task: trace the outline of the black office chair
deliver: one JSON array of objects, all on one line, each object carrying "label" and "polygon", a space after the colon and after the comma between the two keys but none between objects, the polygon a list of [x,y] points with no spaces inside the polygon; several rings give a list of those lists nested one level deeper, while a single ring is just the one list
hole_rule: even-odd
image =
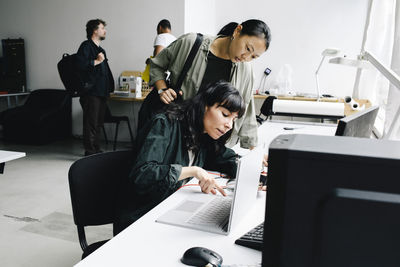
[{"label": "black office chair", "polygon": [[68,92],[64,90],[54,89],[38,89],[31,92],[26,101],[23,105],[5,110],[0,114],[0,120],[3,127],[3,137],[5,141],[13,142],[23,144],[29,144],[40,145],[47,144],[51,142],[68,138],[72,136],[71,103],[71,98]]},{"label": "black office chair", "polygon": [[[104,119],[104,123],[114,123],[116,126],[115,130],[115,134],[113,148],[114,152],[116,149],[117,139],[118,135],[118,131],[120,122],[125,121],[127,124],[130,135],[131,141],[133,146],[133,137],[131,128],[128,116],[113,116],[108,106],[108,104],[106,107]],[[107,145],[108,143],[108,141],[105,129],[103,124],[103,131],[106,143]]]},{"label": "black office chair", "polygon": [[[272,111],[273,101],[278,98],[274,96],[268,96],[264,101],[260,109],[260,114],[258,115],[256,115],[256,119],[259,124],[261,124],[266,120],[272,115],[275,113]],[[267,118],[264,119],[260,116],[263,115]]]},{"label": "black office chair", "polygon": [[93,226],[114,223],[115,204],[121,181],[128,176],[132,166],[132,151],[123,150],[125,151],[114,151],[91,155],[75,161],[71,166],[68,173],[71,199],[74,221],[77,226],[79,241],[83,252],[82,259],[87,256],[109,240],[101,241],[88,245],[86,239],[85,230],[85,226]]}]

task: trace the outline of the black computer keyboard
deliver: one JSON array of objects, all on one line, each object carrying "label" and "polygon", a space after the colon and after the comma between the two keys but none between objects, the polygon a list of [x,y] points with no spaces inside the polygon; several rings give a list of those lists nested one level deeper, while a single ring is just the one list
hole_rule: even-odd
[{"label": "black computer keyboard", "polygon": [[236,244],[251,248],[262,251],[263,237],[263,232],[264,222],[263,222],[236,240],[235,243]]}]

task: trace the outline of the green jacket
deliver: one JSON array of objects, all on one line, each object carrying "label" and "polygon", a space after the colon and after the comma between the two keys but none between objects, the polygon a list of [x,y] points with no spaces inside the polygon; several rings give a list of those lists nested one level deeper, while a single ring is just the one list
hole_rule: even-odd
[{"label": "green jacket", "polygon": [[[257,126],[253,95],[252,92],[254,80],[254,76],[251,64],[248,62],[232,63],[231,78],[230,83],[238,89],[245,102],[246,108],[246,112],[242,118],[236,120],[231,138],[227,145],[229,147],[235,146],[239,138],[241,147],[246,148],[257,145]],[[161,51],[156,57],[151,60],[150,77],[150,85],[154,85],[156,81],[166,78],[166,70],[170,71],[170,77],[172,86],[176,84],[187,57],[195,41],[196,37],[196,33],[189,33],[180,37],[166,48]],[[207,58],[211,44],[217,37],[204,36],[203,41],[195,58],[191,67],[188,72],[181,88],[183,92],[183,99],[188,99],[193,97],[197,92],[200,87],[207,65]]]},{"label": "green jacket", "polygon": [[[135,150],[137,153],[135,156],[134,165],[128,179],[122,183],[119,198],[116,207],[116,218],[114,226],[117,233],[123,229],[146,213],[173,193],[184,184],[184,180],[178,181],[182,168],[189,165],[189,161],[188,150],[185,148],[183,140],[183,127],[181,121],[168,119],[165,114],[158,114],[138,133]],[[235,177],[237,165],[236,160],[236,155],[234,151],[225,147],[218,155],[206,145],[201,147],[199,152],[192,166],[198,166],[208,170],[213,170],[227,173],[230,177]],[[208,136],[210,144],[212,139]]]}]

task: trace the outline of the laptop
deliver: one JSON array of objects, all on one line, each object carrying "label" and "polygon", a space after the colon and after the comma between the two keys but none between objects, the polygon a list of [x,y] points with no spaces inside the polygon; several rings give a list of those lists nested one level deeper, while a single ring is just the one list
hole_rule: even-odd
[{"label": "laptop", "polygon": [[162,223],[210,232],[220,234],[228,235],[232,228],[234,228],[251,208],[256,200],[261,168],[262,168],[263,150],[261,147],[257,147],[238,160],[238,166],[236,176],[236,182],[231,193],[225,190],[229,195],[225,197],[218,193],[217,195],[199,193],[195,193],[158,218],[156,222]]}]

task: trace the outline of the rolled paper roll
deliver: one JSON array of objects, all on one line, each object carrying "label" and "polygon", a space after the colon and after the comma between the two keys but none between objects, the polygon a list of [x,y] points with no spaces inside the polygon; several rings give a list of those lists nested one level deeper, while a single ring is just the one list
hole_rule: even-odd
[{"label": "rolled paper roll", "polygon": [[275,99],[273,102],[272,111],[275,113],[285,113],[300,114],[315,115],[336,116],[340,116],[344,117],[344,103],[330,102],[303,101],[293,100],[283,100]]}]

